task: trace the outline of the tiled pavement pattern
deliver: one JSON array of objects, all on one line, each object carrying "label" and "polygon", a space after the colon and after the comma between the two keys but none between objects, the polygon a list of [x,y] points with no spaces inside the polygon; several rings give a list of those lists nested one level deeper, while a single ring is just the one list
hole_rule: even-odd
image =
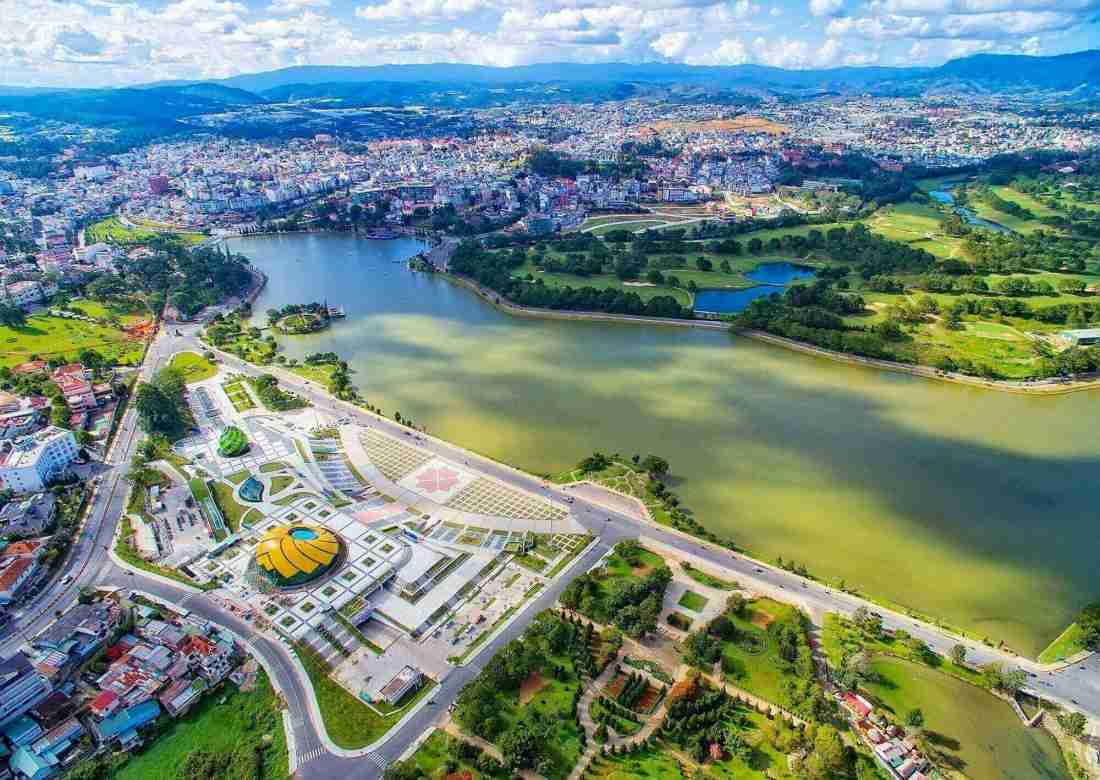
[{"label": "tiled pavement pattern", "polygon": [[482,477],[474,481],[446,504],[450,508],[473,513],[517,519],[556,521],[564,520],[568,515],[568,511],[523,492],[505,486],[495,481]]},{"label": "tiled pavement pattern", "polygon": [[364,428],[360,433],[360,439],[371,461],[387,479],[396,482],[425,463],[433,457],[430,453],[405,445],[393,438]]}]

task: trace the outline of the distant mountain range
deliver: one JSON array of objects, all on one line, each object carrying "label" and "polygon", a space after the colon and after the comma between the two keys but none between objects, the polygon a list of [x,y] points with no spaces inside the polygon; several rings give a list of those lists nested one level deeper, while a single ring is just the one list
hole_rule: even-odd
[{"label": "distant mountain range", "polygon": [[980,54],[950,61],[940,66],[920,68],[850,67],[815,70],[794,70],[750,64],[724,67],[658,63],[631,64],[627,63],[557,63],[504,67],[457,64],[392,65],[355,67],[343,66],[299,66],[223,79],[214,83],[258,93],[293,86],[337,83],[412,82],[487,84],[550,83],[614,83],[619,82],[745,85],[750,86],[824,90],[860,88],[917,81],[971,81],[997,85],[1014,85],[1066,90],[1083,86],[1100,87],[1100,49],[1048,57]]},{"label": "distant mountain range", "polygon": [[750,105],[766,93],[797,96],[857,91],[888,95],[912,95],[947,89],[984,93],[1045,91],[1063,93],[1072,101],[1100,100],[1100,49],[1048,57],[981,54],[951,61],[934,68],[849,67],[817,70],[792,70],[756,65],[708,67],[666,63],[538,64],[503,68],[464,64],[391,65],[361,67],[301,66],[204,82],[158,82],[134,87],[73,90],[0,86],[0,111],[22,111],[37,119],[67,121],[96,126],[115,126],[147,134],[186,129],[180,120],[199,115],[238,111],[246,107],[292,103],[302,110],[330,108],[429,106],[455,109],[507,104],[514,101],[539,103],[652,97],[683,102],[711,101]]}]

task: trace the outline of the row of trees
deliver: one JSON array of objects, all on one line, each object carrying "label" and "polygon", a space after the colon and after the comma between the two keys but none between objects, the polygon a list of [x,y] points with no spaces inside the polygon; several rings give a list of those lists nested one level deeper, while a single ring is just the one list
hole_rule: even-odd
[{"label": "row of trees", "polygon": [[534,281],[513,278],[512,271],[521,265],[512,254],[487,251],[476,242],[463,242],[452,255],[449,265],[453,272],[471,279],[514,303],[522,306],[560,310],[595,311],[629,315],[669,318],[691,318],[694,312],[688,307],[683,307],[671,296],[656,296],[645,302],[637,293],[610,288],[606,289],[546,286],[540,278]]}]

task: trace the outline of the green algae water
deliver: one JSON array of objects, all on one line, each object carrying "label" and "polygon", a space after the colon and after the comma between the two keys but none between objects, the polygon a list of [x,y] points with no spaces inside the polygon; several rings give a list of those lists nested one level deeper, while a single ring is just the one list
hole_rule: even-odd
[{"label": "green algae water", "polygon": [[925,718],[924,729],[927,746],[937,754],[937,764],[962,773],[973,780],[1000,778],[1007,780],[1070,780],[1055,740],[1042,730],[1025,728],[1007,703],[974,686],[919,664],[883,657],[871,662],[879,681],[868,686],[872,695],[900,720],[913,708],[920,708]]},{"label": "green algae water", "polygon": [[345,235],[306,234],[236,240],[233,245],[270,276],[256,306],[258,320],[267,308],[316,300],[344,306],[349,317],[318,334],[279,338],[289,356],[332,350],[348,359],[361,393],[391,416],[397,410],[434,434],[537,473],[562,471],[593,450],[662,454],[672,464],[674,488],[705,525],[733,538],[759,558],[797,560],[818,575],[938,617],[1033,656],[1062,630],[1079,607],[1100,595],[1100,569],[1095,565],[1096,479],[1100,465],[1100,443],[1093,421],[1100,410],[1100,393],[1086,392],[1059,397],[1030,397],[993,392],[838,364],[720,333],[685,328],[519,318],[504,314],[444,278],[410,272],[401,261],[421,248],[412,240],[368,241]]}]

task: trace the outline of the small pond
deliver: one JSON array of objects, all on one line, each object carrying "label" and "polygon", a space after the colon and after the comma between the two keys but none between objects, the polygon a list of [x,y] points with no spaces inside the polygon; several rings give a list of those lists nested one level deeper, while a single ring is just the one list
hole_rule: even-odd
[{"label": "small pond", "polygon": [[966,223],[998,232],[1009,233],[1014,232],[1005,226],[993,221],[979,217],[971,209],[955,205],[955,198],[953,194],[953,188],[946,190],[931,190],[928,194],[931,198],[943,204],[954,206],[956,211]]},{"label": "small pond", "polygon": [[746,277],[761,283],[753,287],[738,289],[702,289],[695,296],[694,310],[698,312],[735,313],[742,311],[755,299],[765,297],[773,293],[781,293],[785,285],[795,281],[813,279],[816,275],[815,271],[810,267],[787,262],[771,262],[760,264],[745,274]]},{"label": "small pond", "polygon": [[253,503],[257,503],[262,499],[263,491],[263,484],[253,476],[249,476],[242,484],[239,493],[241,498],[246,501]]}]

